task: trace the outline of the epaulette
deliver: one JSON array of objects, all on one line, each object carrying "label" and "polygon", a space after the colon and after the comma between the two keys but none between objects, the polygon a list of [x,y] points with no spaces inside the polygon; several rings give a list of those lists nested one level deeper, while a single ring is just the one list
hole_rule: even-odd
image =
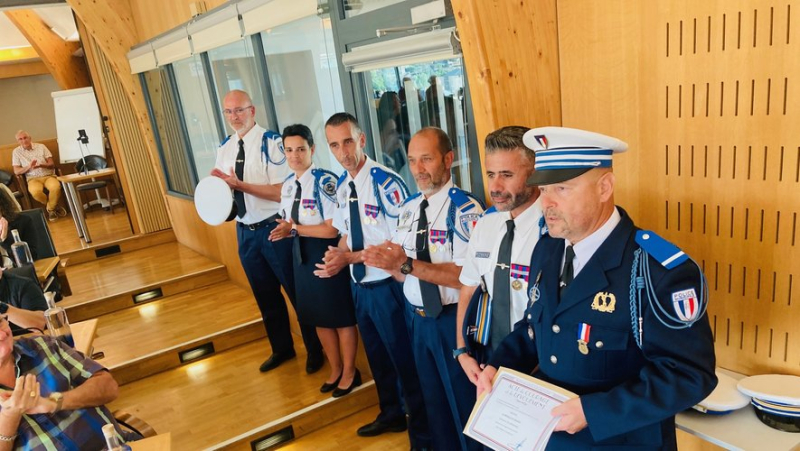
[{"label": "epaulette", "polygon": [[456,235],[464,241],[468,241],[476,223],[481,216],[484,206],[482,202],[475,196],[459,188],[453,187],[448,191],[448,195],[451,200],[447,218],[448,232],[452,231]]},{"label": "epaulette", "polygon": [[400,205],[402,207],[406,205],[411,201],[414,199],[415,199],[421,195],[420,191],[406,198]]},{"label": "epaulette", "polygon": [[337,189],[345,181],[347,177],[347,171],[344,171],[339,177],[336,184]]},{"label": "epaulette", "polygon": [[[373,182],[374,194],[379,205],[380,210],[387,216],[391,218],[397,218],[399,215],[398,207],[408,196],[410,191],[401,178],[396,174],[386,171],[379,167],[373,167],[370,172]],[[388,202],[388,206],[384,202],[384,198]]]},{"label": "epaulette", "polygon": [[220,147],[226,144],[230,139],[233,135],[228,135],[228,136],[224,138],[224,140],[220,143]]},{"label": "epaulette", "polygon": [[326,198],[332,202],[336,202],[337,177],[334,172],[321,168],[315,168],[311,171],[316,180],[315,188],[315,192],[320,192],[325,195]]},{"label": "epaulette", "polygon": [[546,223],[545,217],[543,216],[542,216],[539,221],[538,228],[539,226],[539,237],[543,236],[549,232]]},{"label": "epaulette", "polygon": [[676,246],[658,235],[653,231],[640,230],[636,232],[635,240],[640,247],[668,270],[675,268],[689,259],[687,255]]},{"label": "epaulette", "polygon": [[483,216],[485,216],[489,214],[496,213],[497,211],[496,207],[495,206],[491,206],[491,207],[487,209],[483,212]]},{"label": "epaulette", "polygon": [[296,174],[295,173],[291,173],[284,179],[283,183],[287,182],[288,181],[292,178],[296,176]]},{"label": "epaulette", "polygon": [[[262,153],[270,163],[277,165],[281,165],[286,162],[286,158],[281,135],[273,131],[266,130],[262,137],[262,145],[261,147]],[[273,161],[269,152],[269,141],[276,141],[282,158],[278,161]]]}]

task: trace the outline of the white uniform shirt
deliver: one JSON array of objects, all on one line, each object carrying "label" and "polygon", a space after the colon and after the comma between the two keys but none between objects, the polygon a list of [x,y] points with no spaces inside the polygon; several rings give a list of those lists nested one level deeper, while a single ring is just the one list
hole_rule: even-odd
[{"label": "white uniform shirt", "polygon": [[[458,267],[463,265],[467,251],[468,243],[460,238],[457,234],[452,233],[452,242],[447,240],[447,216],[452,202],[448,194],[453,185],[452,180],[446,184],[435,194],[428,199],[429,204],[426,211],[429,228],[427,244],[432,264],[454,262]],[[420,194],[403,205],[393,240],[404,248],[409,257],[416,258],[416,241],[419,216],[419,207],[424,197]],[[420,290],[419,279],[412,275],[407,275],[403,286],[405,296],[412,305],[422,308],[423,304]],[[442,305],[458,304],[459,294],[458,289],[439,286]],[[469,212],[480,214],[482,210],[473,210]],[[456,216],[455,221],[460,220]]]},{"label": "white uniform shirt", "polygon": [[[493,297],[494,275],[500,245],[507,229],[506,222],[510,217],[510,212],[495,212],[484,216],[478,221],[470,238],[467,254],[460,276],[460,283],[469,286],[477,286],[484,278],[489,295]],[[533,250],[540,237],[539,224],[542,217],[541,200],[538,200],[515,219],[514,239],[512,244],[510,277],[512,285],[510,325],[513,331],[513,325],[522,318],[528,302],[528,287],[531,276],[529,266]],[[513,289],[514,285],[518,285],[521,289]]]},{"label": "white uniform shirt", "polygon": [[[371,209],[376,208],[379,204],[375,196],[371,171],[372,167],[379,167],[385,171],[396,175],[396,173],[365,156],[365,163],[354,179],[347,171],[346,178],[339,186],[337,190],[337,199],[338,207],[332,224],[342,234],[346,234],[348,247],[352,250],[352,239],[350,228],[353,219],[361,222],[363,238],[365,248],[371,245],[377,245],[391,239],[397,224],[397,219],[387,217],[382,209],[374,219],[374,223],[364,221],[367,216],[365,206],[369,205]],[[358,197],[359,211],[360,218],[350,218],[350,210],[349,203],[350,191],[349,181],[354,181]],[[366,275],[361,282],[365,283],[383,280],[390,276],[387,272],[377,268],[366,266]],[[351,278],[352,274],[352,264],[351,266]]]},{"label": "white uniform shirt", "polygon": [[[282,143],[279,137],[268,141],[268,150],[271,161],[282,163],[278,165],[270,162],[262,152],[262,139],[265,129],[256,124],[242,139],[244,140],[245,157],[243,181],[249,183],[263,185],[268,184],[272,185],[282,183],[291,172],[282,151]],[[245,224],[252,224],[260,222],[279,212],[280,203],[264,199],[245,193],[244,200],[247,211],[241,219],[237,216],[236,220]],[[238,152],[238,134],[234,134],[218,149],[215,167],[228,174],[235,171],[236,159]]]},{"label": "white uniform shirt", "polygon": [[[314,194],[314,190],[317,183],[316,179],[312,172],[315,167],[313,163],[304,173],[299,180],[301,184],[301,199],[299,209],[299,223],[303,225],[317,225],[321,224],[328,219],[332,219],[336,210],[336,204],[327,198],[323,192],[319,192],[319,199],[322,203],[322,215]],[[287,220],[291,219],[291,214],[295,196],[296,184],[295,174],[293,174],[284,182],[281,193],[280,213],[283,219]]]},{"label": "white uniform shirt", "polygon": [[[47,147],[40,143],[32,143],[32,150],[27,150],[20,146],[16,147],[13,151],[12,156],[12,165],[24,167],[28,166],[32,160],[36,159],[38,164],[46,163],[47,158],[52,158],[52,154]],[[26,179],[53,175],[55,172],[53,168],[33,168],[26,173]]]}]

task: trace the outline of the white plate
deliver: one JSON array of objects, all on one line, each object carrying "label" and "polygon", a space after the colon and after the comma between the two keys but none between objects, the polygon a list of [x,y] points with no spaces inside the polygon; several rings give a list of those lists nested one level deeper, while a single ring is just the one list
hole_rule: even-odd
[{"label": "white plate", "polygon": [[769,402],[774,402],[788,404],[793,406],[800,405],[800,377],[791,375],[778,375],[771,374],[767,375],[760,375],[748,377],[739,381],[738,386],[739,391],[754,398],[762,399]]},{"label": "white plate", "polygon": [[719,382],[717,386],[709,396],[698,404],[695,409],[702,412],[709,411],[713,413],[727,412],[740,409],[746,406],[750,403],[750,397],[744,395],[737,390],[737,380],[717,370],[716,373]]},{"label": "white plate", "polygon": [[213,176],[208,176],[200,181],[195,190],[194,196],[195,206],[198,214],[203,221],[211,225],[219,225],[225,222],[230,215],[233,204],[232,192],[229,186],[220,178]]}]

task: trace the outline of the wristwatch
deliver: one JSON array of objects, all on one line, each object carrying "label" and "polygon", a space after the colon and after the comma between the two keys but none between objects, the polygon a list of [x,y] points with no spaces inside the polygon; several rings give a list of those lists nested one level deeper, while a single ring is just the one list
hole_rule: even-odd
[{"label": "wristwatch", "polygon": [[5,302],[0,301],[0,315],[5,315],[7,312],[9,308],[9,304],[8,304]]},{"label": "wristwatch", "polygon": [[460,355],[469,353],[467,348],[465,347],[460,347],[462,348],[455,349],[452,351],[454,360],[455,359],[456,361]]},{"label": "wristwatch", "polygon": [[51,401],[55,402],[56,405],[54,411],[51,413],[55,413],[61,410],[63,402],[63,394],[60,392],[52,392],[48,397]]},{"label": "wristwatch", "polygon": [[406,275],[410,274],[413,270],[413,259],[409,256],[406,261],[406,262],[401,265],[400,270],[401,274]]},{"label": "wristwatch", "polygon": [[297,230],[297,225],[294,223],[293,222],[290,234],[291,237],[296,237],[298,233]]}]

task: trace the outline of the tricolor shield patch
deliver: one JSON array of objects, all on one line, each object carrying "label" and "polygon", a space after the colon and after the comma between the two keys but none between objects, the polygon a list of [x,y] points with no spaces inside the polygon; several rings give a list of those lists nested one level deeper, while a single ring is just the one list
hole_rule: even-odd
[{"label": "tricolor shield patch", "polygon": [[698,299],[694,288],[672,293],[672,300],[675,311],[679,319],[685,322],[693,322],[698,316],[700,311]]}]

